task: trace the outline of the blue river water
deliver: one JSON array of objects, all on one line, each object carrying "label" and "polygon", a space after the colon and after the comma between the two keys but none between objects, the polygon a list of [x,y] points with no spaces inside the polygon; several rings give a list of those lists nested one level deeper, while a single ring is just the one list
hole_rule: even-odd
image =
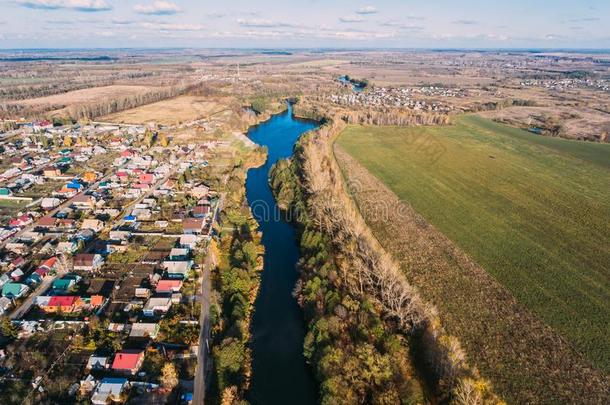
[{"label": "blue river water", "polygon": [[299,258],[299,254],[294,227],[282,219],[269,186],[269,172],[273,164],[292,155],[294,144],[302,134],[317,127],[317,123],[297,119],[292,116],[292,109],[289,105],[288,110],[250,129],[248,135],[251,140],[268,148],[268,159],[263,166],[249,170],[246,182],[246,197],[263,234],[262,241],[265,247],[264,268],[259,292],[255,305],[251,329],[252,333],[253,370],[252,383],[246,398],[254,405],[309,405],[317,403],[318,389],[313,376],[303,357],[303,343],[305,328],[302,312],[292,294],[297,278],[296,264]]}]

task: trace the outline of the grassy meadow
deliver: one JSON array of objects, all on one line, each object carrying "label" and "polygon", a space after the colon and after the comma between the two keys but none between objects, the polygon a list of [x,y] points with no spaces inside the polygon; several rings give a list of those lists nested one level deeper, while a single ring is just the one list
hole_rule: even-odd
[{"label": "grassy meadow", "polygon": [[337,141],[339,145],[451,240],[513,294],[516,299],[561,335],[596,366],[606,372],[610,371],[610,244],[610,146],[542,137],[473,116],[463,116],[450,127],[348,127]]}]

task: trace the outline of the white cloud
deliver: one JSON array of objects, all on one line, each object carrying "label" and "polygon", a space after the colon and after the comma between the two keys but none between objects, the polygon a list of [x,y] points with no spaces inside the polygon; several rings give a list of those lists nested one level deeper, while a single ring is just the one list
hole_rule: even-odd
[{"label": "white cloud", "polygon": [[451,22],[454,24],[461,25],[474,25],[478,24],[478,22],[474,20],[460,19],[459,20],[455,20]]},{"label": "white cloud", "polygon": [[291,24],[282,22],[275,22],[270,20],[260,19],[238,19],[237,22],[240,25],[244,27],[257,28],[265,28],[288,27],[292,27],[295,25]]},{"label": "white cloud", "polygon": [[205,28],[202,24],[180,24],[149,22],[143,22],[141,25],[142,28],[154,30],[167,31],[200,31]]},{"label": "white cloud", "polygon": [[115,18],[113,19],[112,20],[112,24],[117,25],[130,25],[134,23],[134,21],[125,19]]},{"label": "white cloud", "polygon": [[366,15],[379,13],[376,7],[372,6],[367,6],[361,8],[356,11],[357,14]]},{"label": "white cloud", "polygon": [[153,15],[172,15],[177,13],[181,11],[180,7],[173,2],[165,1],[155,1],[151,4],[138,4],[133,7],[134,11],[140,14]]},{"label": "white cloud", "polygon": [[339,20],[344,23],[354,23],[363,22],[364,20],[362,17],[358,16],[344,16],[346,17],[341,17]]},{"label": "white cloud", "polygon": [[420,31],[424,29],[424,26],[420,25],[405,24],[399,21],[393,20],[383,22],[379,23],[379,26],[400,29],[405,30]]},{"label": "white cloud", "polygon": [[104,0],[17,0],[17,3],[26,8],[49,10],[68,9],[85,12],[93,12],[109,10],[113,8]]}]

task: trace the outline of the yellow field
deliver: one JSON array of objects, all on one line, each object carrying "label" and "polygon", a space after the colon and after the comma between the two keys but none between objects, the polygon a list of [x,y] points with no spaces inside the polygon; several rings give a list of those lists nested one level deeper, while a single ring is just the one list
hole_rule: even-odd
[{"label": "yellow field", "polygon": [[96,87],[72,91],[65,93],[56,94],[49,96],[28,99],[13,102],[19,104],[31,106],[43,105],[54,106],[66,106],[74,104],[79,104],[92,102],[107,98],[111,98],[134,95],[147,92],[156,88],[151,86],[110,85],[110,86]]},{"label": "yellow field", "polygon": [[123,111],[99,118],[97,121],[136,124],[140,123],[153,122],[164,125],[173,125],[199,119],[205,118],[228,109],[227,105],[220,100],[211,100],[205,97],[185,95]]}]

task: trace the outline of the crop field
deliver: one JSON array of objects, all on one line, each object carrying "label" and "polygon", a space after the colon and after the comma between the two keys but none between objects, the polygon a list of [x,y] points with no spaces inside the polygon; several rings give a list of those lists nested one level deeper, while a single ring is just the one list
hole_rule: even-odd
[{"label": "crop field", "polygon": [[[606,372],[610,369],[610,325],[607,321],[610,314],[610,146],[540,137],[477,117],[461,117],[452,127],[397,128],[393,127],[350,127],[337,139],[338,148],[352,156],[408,206],[412,208],[480,266],[516,298],[517,302],[556,331],[598,368]],[[461,313],[454,322],[466,323],[455,329],[467,330],[467,319],[478,315]],[[384,235],[384,227],[373,227],[381,241],[397,239],[397,235]],[[454,302],[444,302],[447,311],[459,312],[463,310]],[[497,319],[498,324],[510,325],[511,319]],[[490,301],[481,305],[481,311],[494,304]],[[348,180],[357,182],[344,167]],[[400,222],[400,218],[387,218],[389,222]],[[446,299],[441,295],[436,295],[437,303]],[[458,300],[459,292],[449,292]],[[449,280],[438,280],[439,285]]]},{"label": "crop field", "polygon": [[153,121],[160,124],[169,125],[173,125],[207,117],[225,110],[229,107],[221,102],[211,100],[205,97],[193,96],[186,95],[145,105],[106,116],[99,119],[101,121],[134,124],[149,122]]}]

